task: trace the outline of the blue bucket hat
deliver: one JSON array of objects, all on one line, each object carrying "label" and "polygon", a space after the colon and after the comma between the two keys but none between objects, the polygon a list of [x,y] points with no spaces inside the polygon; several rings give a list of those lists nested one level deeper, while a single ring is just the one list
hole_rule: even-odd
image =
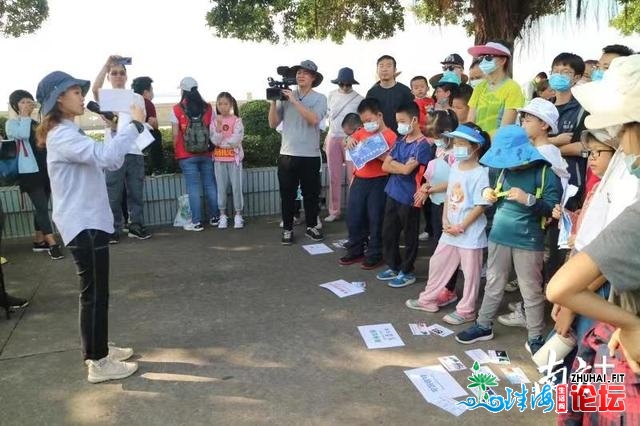
[{"label": "blue bucket hat", "polygon": [[56,104],[58,97],[64,93],[68,89],[74,86],[80,86],[83,95],[85,96],[90,86],[90,81],[77,79],[68,74],[61,71],[54,71],[43,78],[38,85],[36,97],[41,106],[41,114],[46,115],[53,109]]},{"label": "blue bucket hat", "polygon": [[476,144],[483,145],[487,142],[480,132],[480,131],[468,126],[461,124],[454,131],[450,132],[444,132],[443,136],[451,138],[460,138]]},{"label": "blue bucket hat", "polygon": [[490,148],[480,160],[480,163],[486,166],[499,169],[512,168],[527,165],[537,161],[549,163],[530,142],[527,133],[522,127],[515,125],[510,125],[499,128],[493,137],[492,145]]},{"label": "blue bucket hat", "polygon": [[339,70],[337,78],[330,81],[334,84],[341,84],[339,83],[354,85],[359,84],[354,77],[354,73],[352,69],[348,67],[344,67]]}]

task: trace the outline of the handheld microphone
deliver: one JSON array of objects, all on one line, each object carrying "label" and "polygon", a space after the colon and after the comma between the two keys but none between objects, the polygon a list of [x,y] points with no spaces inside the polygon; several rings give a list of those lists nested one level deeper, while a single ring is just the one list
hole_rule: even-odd
[{"label": "handheld microphone", "polygon": [[87,109],[92,112],[98,114],[103,115],[107,120],[112,121],[116,121],[114,120],[116,116],[113,112],[104,112],[100,110],[100,107],[98,103],[94,101],[90,101],[86,106]]}]

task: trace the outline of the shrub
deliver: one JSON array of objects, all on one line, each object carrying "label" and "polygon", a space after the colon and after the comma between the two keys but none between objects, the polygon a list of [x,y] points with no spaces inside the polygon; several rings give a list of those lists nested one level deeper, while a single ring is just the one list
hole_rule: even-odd
[{"label": "shrub", "polygon": [[276,131],[275,135],[262,136],[256,135],[245,135],[243,142],[243,149],[245,154],[244,167],[247,168],[276,166],[280,150],[281,140],[280,136]]},{"label": "shrub", "polygon": [[242,119],[245,130],[245,135],[251,135],[267,137],[271,135],[278,135],[277,132],[269,127],[268,120],[269,102],[262,100],[248,101],[240,107],[240,115]]}]

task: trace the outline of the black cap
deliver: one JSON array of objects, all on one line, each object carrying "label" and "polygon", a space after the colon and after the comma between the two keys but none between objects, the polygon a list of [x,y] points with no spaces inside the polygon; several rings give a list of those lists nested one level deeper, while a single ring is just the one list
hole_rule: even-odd
[{"label": "black cap", "polygon": [[449,55],[440,63],[443,65],[447,64],[451,64],[458,65],[464,68],[464,61],[461,56],[455,53]]}]

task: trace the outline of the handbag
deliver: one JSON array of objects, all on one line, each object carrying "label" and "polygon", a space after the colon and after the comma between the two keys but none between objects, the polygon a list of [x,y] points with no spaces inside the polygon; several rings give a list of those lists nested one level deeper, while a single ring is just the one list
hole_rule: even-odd
[{"label": "handbag", "polygon": [[4,140],[0,142],[0,179],[7,181],[15,180],[18,176],[18,155],[17,144],[15,140]]}]

